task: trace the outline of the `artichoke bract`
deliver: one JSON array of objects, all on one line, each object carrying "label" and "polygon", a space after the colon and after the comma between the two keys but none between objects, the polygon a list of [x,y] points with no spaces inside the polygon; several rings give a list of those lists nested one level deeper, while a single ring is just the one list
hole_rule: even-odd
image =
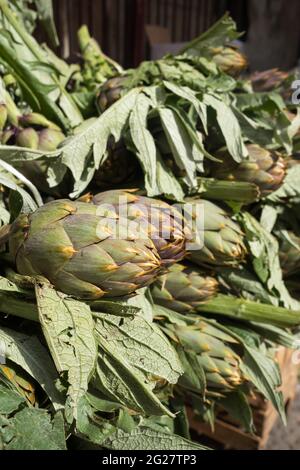
[{"label": "artichoke bract", "polygon": [[[199,200],[194,200],[184,206],[185,215],[189,224],[192,225],[191,230],[192,236],[191,241],[195,240],[195,243],[191,243],[191,248],[187,256],[189,260],[198,265],[203,266],[233,266],[238,264],[242,261],[246,254],[246,248],[244,242],[244,235],[241,228],[236,222],[232,220],[228,213],[220,207],[209,201],[203,199]],[[203,222],[199,227],[198,223],[194,226],[193,221],[195,217],[198,217],[197,205],[202,205],[202,210]]]},{"label": "artichoke bract", "polygon": [[54,286],[58,290],[76,297],[84,299],[95,299],[103,297],[116,297],[132,294],[138,289],[147,285],[155,278],[161,267],[160,259],[156,249],[149,238],[138,238],[117,220],[114,214],[104,216],[98,215],[98,208],[94,204],[65,200],[56,200],[46,204],[30,215],[22,215],[13,223],[10,242],[10,250],[15,260],[17,268],[20,274],[29,275],[41,275],[48,279]]},{"label": "artichoke bract", "polygon": [[240,163],[235,162],[231,157],[227,150],[219,150],[215,156],[222,162],[211,164],[211,176],[221,180],[226,180],[247,182],[256,184],[260,190],[262,196],[265,196],[279,188],[285,178],[286,170],[286,165],[283,159],[279,153],[274,151],[265,149],[255,144],[246,145],[249,155],[249,157]]},{"label": "artichoke bract", "polygon": [[177,264],[170,267],[167,272],[157,278],[151,287],[152,296],[155,303],[180,313],[196,313],[199,305],[216,294],[218,286],[217,280],[212,277],[203,274],[200,270],[195,267],[187,267],[181,264]]},{"label": "artichoke bract", "polygon": [[112,212],[118,214],[125,214],[128,219],[135,222],[137,231],[144,231],[147,237],[151,239],[156,248],[164,266],[169,266],[183,259],[186,254],[186,242],[185,221],[180,211],[166,203],[162,201],[134,194],[133,190],[112,190],[100,193],[92,198],[92,203],[96,205],[106,205],[112,208]]}]

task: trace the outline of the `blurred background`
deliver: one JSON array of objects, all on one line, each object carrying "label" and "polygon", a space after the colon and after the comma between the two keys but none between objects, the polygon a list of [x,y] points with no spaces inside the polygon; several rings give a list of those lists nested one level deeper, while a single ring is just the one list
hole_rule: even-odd
[{"label": "blurred background", "polygon": [[[244,48],[250,59],[251,70],[260,70],[276,67],[287,70],[297,65],[300,53],[300,0],[294,0],[205,0],[54,0],[55,15],[61,41],[60,52],[64,58],[74,59],[78,49],[76,37],[78,27],[84,23],[88,25],[92,34],[100,43],[105,53],[121,63],[125,67],[137,66],[143,59],[158,58],[168,52],[176,52],[184,42],[191,40],[207,29],[228,10],[236,22],[239,30],[246,32],[241,39]],[[43,33],[39,32],[40,39],[43,40]]]}]

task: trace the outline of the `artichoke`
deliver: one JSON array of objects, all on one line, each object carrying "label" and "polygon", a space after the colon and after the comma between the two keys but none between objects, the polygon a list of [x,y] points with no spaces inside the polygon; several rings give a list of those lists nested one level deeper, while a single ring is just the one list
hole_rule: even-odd
[{"label": "artichoke", "polygon": [[163,306],[180,313],[195,313],[199,305],[216,294],[218,285],[217,280],[202,273],[195,267],[187,267],[176,263],[175,265],[170,267],[166,273],[157,278],[151,287],[152,296],[155,303]]},{"label": "artichoke", "polygon": [[113,185],[116,186],[124,184],[130,184],[139,177],[140,167],[134,154],[129,151],[122,140],[116,143],[114,142],[109,142],[107,151],[108,153],[108,157],[94,176],[94,181],[98,187],[105,189]]},{"label": "artichoke", "polygon": [[[204,200],[194,200],[184,206],[184,213],[187,218],[187,223],[190,227],[192,233],[191,242],[192,240],[191,249],[188,254],[188,259],[200,266],[232,266],[236,265],[242,261],[246,253],[243,233],[239,225],[231,219],[227,212],[218,206],[209,201]],[[197,211],[198,204],[202,204],[203,214],[203,224],[199,227],[196,217],[198,216]],[[196,220],[196,226],[193,225]]]},{"label": "artichoke", "polygon": [[229,75],[236,77],[244,70],[247,68],[248,64],[247,60],[244,54],[241,53],[237,48],[230,46],[226,46],[224,47],[210,48],[210,52],[213,62],[215,62],[221,70]]},{"label": "artichoke", "polygon": [[104,208],[108,205],[112,210],[114,214],[126,214],[129,220],[136,224],[136,230],[144,232],[153,242],[164,266],[169,266],[183,259],[186,254],[186,241],[185,222],[180,212],[174,207],[162,201],[149,198],[137,195],[132,191],[118,190],[113,190],[100,193],[92,198],[92,203],[98,205],[104,205]]},{"label": "artichoke", "polygon": [[[27,275],[42,275],[50,281],[56,289],[81,299],[95,299],[103,297],[116,297],[131,294],[140,288],[152,282],[160,270],[161,266],[159,255],[151,240],[147,238],[139,238],[120,222],[116,220],[116,213],[104,216],[99,215],[98,207],[92,204],[78,201],[57,200],[48,203],[29,215],[23,214],[11,225],[10,250],[20,274]],[[118,233],[114,235],[114,226]]]},{"label": "artichoke", "polygon": [[39,137],[37,132],[34,128],[30,127],[28,127],[28,128],[17,131],[16,138],[16,143],[18,146],[33,149],[35,150],[38,149],[39,139]]},{"label": "artichoke", "polygon": [[277,68],[271,69],[259,72],[254,72],[250,77],[253,89],[256,92],[268,92],[273,90],[281,86],[285,80],[289,77],[289,73],[282,71]]},{"label": "artichoke", "polygon": [[242,359],[238,353],[241,349],[241,345],[236,339],[231,336],[229,331],[221,327],[217,322],[206,320],[200,317],[195,319],[187,316],[185,322],[182,320],[186,317],[180,317],[180,323],[172,318],[172,323],[161,319],[163,331],[171,338],[185,371],[183,375],[179,380],[178,385],[186,391],[204,395],[221,396],[225,393],[230,392],[248,381],[241,369]]},{"label": "artichoke", "polygon": [[286,166],[284,160],[278,152],[267,150],[255,144],[249,144],[247,147],[249,157],[240,163],[235,162],[229,154],[227,150],[218,150],[216,156],[222,163],[212,163],[210,168],[211,176],[220,180],[226,180],[247,182],[256,184],[260,188],[261,195],[265,196],[279,188],[284,179],[286,171]]},{"label": "artichoke", "polygon": [[49,152],[56,150],[63,140],[65,140],[65,135],[59,130],[49,128],[45,128],[38,133],[38,146],[39,150],[43,150]]},{"label": "artichoke", "polygon": [[109,79],[102,85],[98,93],[97,97],[96,102],[98,109],[101,113],[103,112],[120,99],[125,89],[125,83],[128,77],[124,76],[118,76]]}]

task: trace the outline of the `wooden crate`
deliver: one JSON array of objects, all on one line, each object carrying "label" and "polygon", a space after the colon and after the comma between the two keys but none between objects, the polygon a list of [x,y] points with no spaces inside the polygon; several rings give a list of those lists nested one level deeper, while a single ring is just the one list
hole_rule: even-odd
[{"label": "wooden crate", "polygon": [[[247,433],[241,429],[240,425],[225,412],[219,413],[215,423],[214,433],[208,424],[200,422],[193,412],[191,408],[188,409],[188,414],[191,430],[198,434],[200,441],[203,435],[219,448],[242,450],[254,450],[263,449],[267,441],[271,431],[278,418],[278,414],[271,403],[265,399],[261,394],[257,393],[248,399],[252,408],[256,434],[254,435]],[[276,354],[276,359],[279,365],[282,376],[282,385],[281,389],[283,394],[287,415],[291,403],[295,397],[298,371],[298,366],[293,363],[292,358],[294,351],[281,347]]]}]

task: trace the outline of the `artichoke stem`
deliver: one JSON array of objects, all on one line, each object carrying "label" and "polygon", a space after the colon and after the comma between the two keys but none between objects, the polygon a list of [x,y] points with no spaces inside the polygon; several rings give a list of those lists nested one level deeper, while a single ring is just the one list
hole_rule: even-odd
[{"label": "artichoke stem", "polygon": [[198,178],[198,193],[205,198],[215,200],[223,200],[239,202],[245,204],[249,204],[254,202],[258,200],[260,195],[259,189],[254,183],[242,182],[234,182],[222,180],[218,180],[211,178],[206,178]]},{"label": "artichoke stem", "polygon": [[280,327],[287,328],[299,325],[300,321],[300,311],[292,311],[282,307],[278,307],[253,301],[233,297],[220,294],[196,308],[198,312],[209,313],[215,315],[221,315],[236,319],[270,324]]}]

